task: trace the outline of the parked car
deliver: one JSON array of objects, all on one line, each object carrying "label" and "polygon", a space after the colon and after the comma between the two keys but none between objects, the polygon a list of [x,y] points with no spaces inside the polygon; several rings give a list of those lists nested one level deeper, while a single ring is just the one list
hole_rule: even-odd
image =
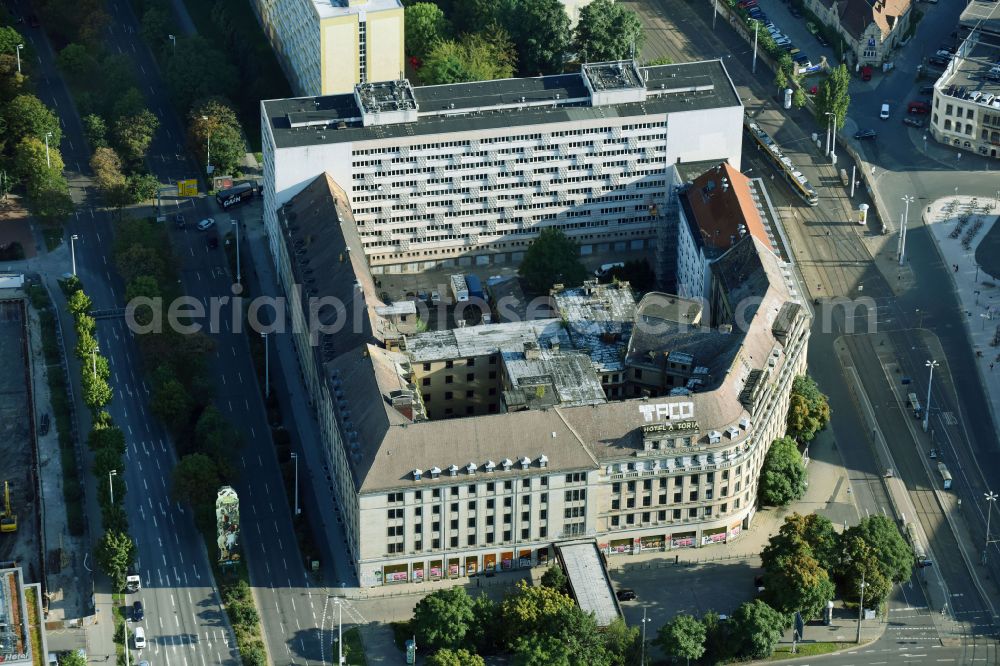
[{"label": "parked car", "polygon": [[144,618],[144,610],[142,602],[137,600],[133,603],[132,612],[132,618],[134,622],[141,622]]},{"label": "parked car", "polygon": [[214,218],[207,218],[202,220],[198,223],[197,228],[201,231],[205,231],[212,227],[216,224]]},{"label": "parked car", "polygon": [[917,128],[923,127],[923,122],[917,119],[909,117],[903,117],[903,124],[909,126]]},{"label": "parked car", "polygon": [[883,121],[889,119],[890,115],[890,105],[887,103],[882,103],[880,113],[880,117]]},{"label": "parked car", "polygon": [[877,135],[876,131],[872,129],[866,129],[855,133],[854,138],[857,140],[871,139],[875,139]]},{"label": "parked car", "polygon": [[629,601],[636,600],[637,596],[634,590],[630,589],[620,589],[616,594],[617,599],[620,601]]}]

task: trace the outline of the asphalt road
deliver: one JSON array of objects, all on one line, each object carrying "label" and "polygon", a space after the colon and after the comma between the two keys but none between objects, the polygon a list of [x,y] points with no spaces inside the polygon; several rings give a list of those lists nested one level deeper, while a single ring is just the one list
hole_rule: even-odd
[{"label": "asphalt road", "polygon": [[[149,411],[148,387],[141,373],[135,342],[121,318],[98,321],[98,337],[102,352],[110,359],[115,397],[109,410],[126,433],[129,448],[125,477],[128,488],[127,508],[145,588],[136,596],[144,602],[148,652],[176,663],[239,663],[233,638],[215,589],[206,549],[188,512],[169,499],[170,472],[176,460],[167,435]],[[217,352],[209,359],[218,408],[244,433],[244,446],[237,459],[244,550],[272,661],[277,664],[323,663],[330,656],[330,602],[323,588],[310,583],[302,563],[245,338],[226,325],[214,337]],[[41,30],[25,28],[26,36],[39,56],[35,78],[40,98],[57,112],[63,125],[62,151],[78,212],[66,232],[80,236],[75,245],[77,267],[97,310],[122,307],[124,289],[113,268],[111,217],[100,208],[90,181],[89,156],[80,121],[54,62],[53,54]],[[173,113],[153,59],[137,36],[138,24],[127,1],[109,2],[112,19],[108,34],[111,49],[128,54],[135,65],[148,105],[162,123],[149,150],[148,165],[163,184],[199,174],[183,151],[183,129]],[[233,296],[232,283],[222,250],[208,250],[203,235],[191,229],[171,230],[186,293],[204,302],[216,296]],[[213,214],[227,227],[229,216],[218,216],[214,200],[194,199],[183,208],[191,221]],[[26,1],[13,8],[21,15],[28,13]]]},{"label": "asphalt road", "polygon": [[[948,354],[950,381],[940,382],[933,395],[932,423],[947,411],[957,416],[969,433],[965,438],[951,432],[956,449],[972,445],[963,459],[971,470],[997,450],[995,434],[976,371],[949,280],[928,236],[919,227],[910,237],[910,258],[918,286],[899,299],[894,297],[884,277],[879,273],[861,239],[870,230],[850,222],[850,209],[865,199],[863,191],[851,202],[806,136],[822,131],[806,113],[780,111],[768,97],[773,92],[772,72],[758,65],[756,77],[751,74],[751,50],[720,16],[713,31],[710,3],[692,5],[671,0],[630,3],[652,28],[642,56],[647,59],[667,55],[677,60],[722,57],[746,105],[820,191],[820,205],[810,210],[798,204],[779,181],[772,189],[811,298],[837,296],[873,298],[876,304],[876,330],[887,332],[890,348],[899,349],[904,373],[926,378],[926,350],[916,340],[913,329],[921,326],[936,332]],[[834,415],[832,426],[860,506],[869,511],[892,514],[867,428],[835,354],[829,353],[845,332],[845,313],[819,309],[810,344],[810,371],[830,397]],[[941,516],[921,493],[938,481],[911,462],[920,460],[909,432],[901,429],[902,409],[880,410],[877,414],[893,437],[895,457],[909,463],[903,473],[915,504],[923,508],[925,528],[947,560],[943,572],[953,597],[951,609],[966,635],[960,654],[965,662],[971,652],[992,649],[996,628],[967,568],[954,553],[954,536],[941,525]],[[914,142],[922,137],[899,122],[903,110],[898,108],[894,120],[879,126],[880,167],[877,185],[885,201],[896,201],[905,193],[923,194],[929,200],[951,192],[959,180],[963,192],[985,195],[996,191],[996,179],[987,173],[957,173],[933,161],[933,172],[920,172],[917,167],[930,162]],[[875,82],[869,91],[858,85],[845,135],[856,127],[869,126],[884,97],[900,107],[918,84],[906,69],[919,62],[920,52],[934,46],[954,28],[944,13],[958,15],[958,6],[944,10],[934,8],[893,75]],[[859,367],[868,396],[890,396],[882,366],[871,363],[872,343],[866,331],[850,339],[869,350]],[[745,153],[742,169],[758,177],[770,171],[752,152]],[[886,194],[882,186],[899,182],[908,190]],[[897,627],[920,626],[903,613]],[[962,166],[982,167],[973,156],[961,159]],[[973,501],[978,488],[957,489]],[[877,651],[899,647],[881,645],[889,636],[871,648]],[[903,212],[901,201],[898,208],[890,204],[893,217]],[[949,384],[955,388],[958,397],[946,395]],[[1000,473],[995,465],[986,475]]]}]

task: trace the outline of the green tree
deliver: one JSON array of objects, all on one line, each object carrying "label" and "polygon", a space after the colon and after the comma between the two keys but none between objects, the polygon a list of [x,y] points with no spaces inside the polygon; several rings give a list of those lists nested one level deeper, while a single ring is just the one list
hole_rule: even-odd
[{"label": "green tree", "polygon": [[176,50],[172,49],[164,71],[164,78],[173,95],[174,101],[178,108],[189,109],[196,100],[215,95],[219,95],[231,98],[237,90],[239,78],[236,68],[231,65],[227,56],[201,36],[178,36],[176,42]]},{"label": "green tree", "polygon": [[192,400],[184,385],[177,379],[169,369],[162,365],[156,370],[151,405],[152,411],[174,433],[181,432],[189,423],[192,407]]},{"label": "green tree", "polygon": [[175,501],[185,503],[193,507],[201,523],[206,516],[210,517],[214,509],[216,497],[221,484],[215,463],[212,459],[202,454],[197,453],[184,456],[179,460],[173,471],[172,488],[172,496]]},{"label": "green tree", "polygon": [[796,552],[778,559],[765,573],[766,599],[771,606],[780,612],[789,615],[797,611],[808,620],[819,616],[826,605],[835,596],[835,588],[827,573],[813,556],[807,545],[803,542]]},{"label": "green tree", "polygon": [[144,158],[159,124],[158,118],[146,108],[134,115],[122,116],[115,121],[113,136],[116,149],[124,161],[133,165],[138,165]]},{"label": "green tree", "polygon": [[151,200],[156,197],[159,187],[159,182],[156,176],[148,172],[130,174],[127,179],[127,189],[129,196],[130,202],[136,204]]},{"label": "green tree", "polygon": [[187,138],[188,146],[198,157],[201,163],[207,163],[207,154],[209,138],[211,142],[211,161],[219,173],[231,174],[236,172],[244,160],[246,148],[235,112],[223,98],[213,97],[201,101],[193,107],[189,115]]},{"label": "green tree", "polygon": [[558,73],[562,72],[564,57],[569,48],[571,35],[569,19],[561,0],[513,0],[511,11],[507,12],[507,28],[517,49],[521,73],[527,76]]},{"label": "green tree", "polygon": [[474,620],[473,609],[473,602],[463,587],[456,587],[436,591],[420,600],[414,609],[413,624],[416,628],[418,645],[422,645],[430,651],[445,648],[455,649],[462,645],[470,626]]},{"label": "green tree", "polygon": [[109,531],[105,532],[98,543],[95,555],[97,564],[100,568],[111,580],[113,590],[118,591],[124,589],[126,575],[129,567],[134,562],[135,544],[127,533]]},{"label": "green tree", "polygon": [[68,309],[75,317],[89,312],[92,306],[92,301],[83,290],[77,290],[70,295],[67,300],[67,305]]},{"label": "green tree", "polygon": [[623,618],[618,617],[603,631],[603,638],[608,655],[615,666],[641,666],[641,637],[640,627],[628,626]]},{"label": "green tree", "polygon": [[841,561],[837,571],[837,581],[842,595],[845,599],[856,603],[860,602],[862,583],[864,584],[864,604],[866,608],[879,608],[887,598],[892,588],[892,582],[885,572],[885,568],[874,549],[859,534],[845,535]]},{"label": "green tree", "polygon": [[559,591],[565,593],[568,585],[568,578],[560,565],[556,563],[547,570],[541,577],[541,584]]},{"label": "green tree", "polygon": [[883,574],[893,582],[900,582],[908,578],[912,569],[913,557],[910,549],[893,520],[883,515],[873,515],[863,519],[859,524],[848,529],[842,534],[842,540],[846,545],[856,538],[862,540],[870,547],[881,566]]},{"label": "green tree", "polygon": [[59,121],[55,114],[49,109],[36,97],[30,94],[22,94],[10,101],[3,113],[7,126],[6,137],[8,142],[16,144],[26,137],[32,137],[42,142],[43,148],[46,134],[51,133],[49,140],[50,148],[58,148],[61,140],[61,129]]},{"label": "green tree", "polygon": [[515,62],[505,33],[499,31],[491,39],[479,34],[465,35],[461,41],[440,40],[435,43],[425,58],[420,73],[423,82],[430,85],[509,78],[513,75]]},{"label": "green tree", "polygon": [[428,658],[426,663],[430,666],[485,666],[485,662],[483,658],[464,649],[450,650],[452,649],[444,648],[439,650]]},{"label": "green tree", "polygon": [[783,437],[774,441],[768,450],[762,465],[758,491],[758,499],[761,505],[783,506],[802,497],[806,487],[806,470],[794,439]]},{"label": "green tree", "polygon": [[435,4],[431,2],[418,2],[406,7],[404,11],[405,41],[407,53],[420,58],[424,58],[438,41],[447,38],[450,33],[450,25],[441,9]]},{"label": "green tree", "polygon": [[666,654],[675,658],[686,659],[689,664],[692,659],[698,660],[704,653],[705,649],[704,645],[706,636],[704,625],[690,615],[678,614],[669,622],[660,628],[655,641]]},{"label": "green tree", "polygon": [[110,386],[104,378],[99,374],[95,376],[88,368],[85,368],[81,374],[81,379],[82,397],[86,405],[93,411],[100,409],[110,402],[113,396],[113,392]]},{"label": "green tree", "polygon": [[829,112],[834,115],[836,128],[839,129],[843,127],[850,104],[849,86],[850,82],[850,75],[846,65],[841,63],[818,87],[818,91],[814,101],[815,115],[817,123],[823,127],[827,127],[827,119],[825,114]]},{"label": "green tree", "polygon": [[801,109],[808,103],[808,99],[804,89],[802,86],[798,86],[794,89],[792,102],[795,108]]},{"label": "green tree", "polygon": [[85,656],[76,650],[72,650],[67,652],[63,652],[58,658],[58,666],[87,666],[87,660]]},{"label": "green tree", "polygon": [[97,61],[86,47],[80,44],[72,43],[61,49],[56,60],[60,68],[70,80],[86,81],[93,77],[97,71],[98,65]]},{"label": "green tree", "polygon": [[525,279],[529,288],[536,293],[547,293],[555,283],[561,283],[568,287],[580,286],[588,274],[579,259],[579,246],[559,229],[551,227],[543,229],[528,249],[518,271],[520,276]]},{"label": "green tree", "polygon": [[582,62],[594,62],[629,59],[637,55],[640,51],[645,39],[642,24],[637,14],[627,7],[609,0],[594,0],[580,10],[579,21],[574,32],[575,47]]},{"label": "green tree", "polygon": [[765,569],[772,568],[780,558],[792,555],[805,545],[823,568],[830,572],[834,571],[839,560],[840,541],[831,521],[825,517],[814,513],[806,515],[794,513],[786,518],[777,534],[771,537],[768,544],[761,553],[762,563]]},{"label": "green tree", "polygon": [[737,653],[744,657],[755,659],[764,659],[770,656],[782,636],[787,622],[786,618],[761,600],[757,599],[738,606],[730,620],[732,627],[732,639],[737,647]]},{"label": "green tree", "polygon": [[808,442],[812,440],[817,432],[825,427],[829,422],[831,414],[827,396],[821,392],[813,379],[807,375],[799,375],[793,381],[793,385],[790,393],[787,420],[787,427],[788,435],[799,441]]},{"label": "green tree", "polygon": [[84,133],[92,149],[97,150],[95,149],[107,146],[107,126],[104,120],[101,116],[94,114],[88,114],[82,118]]}]

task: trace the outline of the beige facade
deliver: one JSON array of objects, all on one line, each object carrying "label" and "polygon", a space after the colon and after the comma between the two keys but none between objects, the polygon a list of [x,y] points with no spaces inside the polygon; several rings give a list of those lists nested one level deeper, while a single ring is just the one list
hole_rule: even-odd
[{"label": "beige facade", "polygon": [[350,93],[359,82],[401,79],[404,68],[404,12],[399,0],[255,0],[252,5],[297,95],[321,95]]}]

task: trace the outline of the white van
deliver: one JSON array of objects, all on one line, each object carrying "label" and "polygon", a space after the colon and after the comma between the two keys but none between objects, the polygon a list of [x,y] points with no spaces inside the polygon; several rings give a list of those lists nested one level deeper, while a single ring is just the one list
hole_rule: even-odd
[{"label": "white van", "polygon": [[881,119],[885,120],[889,119],[890,115],[890,107],[888,103],[884,103],[881,107],[880,116]]}]

